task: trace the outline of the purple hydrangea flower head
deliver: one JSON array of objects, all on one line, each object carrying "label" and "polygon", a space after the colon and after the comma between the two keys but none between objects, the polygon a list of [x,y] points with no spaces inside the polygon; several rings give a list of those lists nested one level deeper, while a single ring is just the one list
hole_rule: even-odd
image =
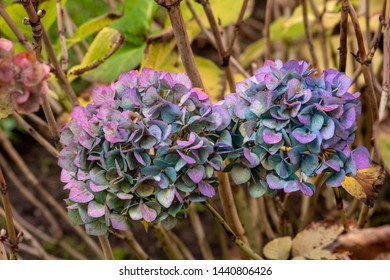
[{"label": "purple hydrangea flower head", "polygon": [[350,151],[354,140],[357,119],[361,112],[359,93],[350,94],[348,90],[352,80],[344,74],[330,68],[318,74],[307,62],[292,60],[284,63],[278,61],[266,61],[262,67],[256,71],[255,75],[237,83],[237,93],[229,94],[220,104],[224,106],[230,114],[232,122],[228,127],[232,141],[232,148],[228,157],[236,159],[224,170],[231,171],[233,180],[238,184],[249,182],[249,192],[256,197],[280,188],[287,192],[300,191],[305,195],[312,195],[316,189],[310,181],[319,174],[326,173],[326,184],[331,187],[339,187],[347,176],[355,176],[358,169],[369,167],[370,161],[367,149],[362,146]]},{"label": "purple hydrangea flower head", "polygon": [[143,221],[151,223],[170,221],[181,215],[186,206],[186,201],[203,201],[215,195],[218,182],[213,172],[223,170],[223,160],[232,149],[232,139],[226,129],[231,123],[230,111],[222,104],[212,104],[208,95],[200,89],[193,88],[187,75],[183,73],[158,72],[151,69],[143,69],[140,73],[133,71],[122,74],[117,81],[107,86],[100,86],[94,89],[92,95],[92,102],[85,107],[78,106],[73,109],[70,120],[62,129],[60,142],[65,146],[60,154],[58,163],[63,169],[61,178],[70,194],[67,200],[69,216],[78,224],[85,224],[88,234],[105,235],[109,228],[121,230],[126,229],[135,221]]}]

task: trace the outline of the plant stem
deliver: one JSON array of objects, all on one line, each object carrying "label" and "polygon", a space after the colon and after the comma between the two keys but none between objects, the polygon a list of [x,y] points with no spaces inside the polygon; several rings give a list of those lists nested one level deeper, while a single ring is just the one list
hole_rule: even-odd
[{"label": "plant stem", "polygon": [[238,214],[236,205],[234,199],[232,189],[229,178],[228,174],[224,172],[219,172],[218,174],[219,180],[220,178],[219,194],[221,198],[221,203],[228,223],[231,227],[240,240],[247,244],[249,244],[246,236],[244,227],[243,227]]},{"label": "plant stem", "polygon": [[153,229],[157,239],[161,242],[162,247],[169,259],[174,260],[182,260],[185,258],[184,257],[178,248],[176,244],[169,237],[169,236],[166,231],[160,223],[156,225],[151,228]]},{"label": "plant stem", "polygon": [[307,44],[308,42],[309,50],[311,55],[313,66],[314,68],[318,68],[320,73],[318,60],[316,52],[314,47],[312,34],[311,29],[311,28],[308,17],[307,0],[301,0],[302,9],[303,17],[304,28],[306,36]]},{"label": "plant stem", "polygon": [[134,253],[139,260],[147,260],[151,259],[149,255],[147,254],[139,243],[136,239],[133,233],[129,230],[125,231],[113,231],[112,233],[118,237],[124,240],[126,240],[130,247],[134,252]]},{"label": "plant stem", "polygon": [[100,258],[102,256],[102,252],[90,236],[85,233],[82,228],[78,227],[74,227],[70,221],[66,212],[64,209],[50,193],[44,188],[35,175],[31,171],[20,155],[16,150],[12,144],[7,138],[2,130],[0,128],[0,143],[4,150],[11,158],[32,187],[34,187],[40,194],[42,198],[46,200],[61,217],[63,221],[69,224],[73,229],[90,247]]},{"label": "plant stem", "polygon": [[41,135],[29,124],[18,114],[15,112],[13,115],[13,117],[33,138],[47,150],[53,157],[57,158],[59,153],[58,152],[45,138]]},{"label": "plant stem", "polygon": [[[310,0],[310,4],[314,15],[316,19],[318,27],[318,33],[321,43],[322,56],[323,60],[323,65],[325,69],[329,67],[328,53],[327,46],[326,35],[325,30],[322,19],[322,14],[320,14],[317,8],[317,6],[314,0]],[[324,11],[326,6],[324,4]]]},{"label": "plant stem", "polygon": [[267,59],[271,59],[272,57],[272,48],[271,39],[270,26],[272,18],[272,9],[274,0],[267,0],[266,4],[265,19],[265,29],[266,45],[266,49],[265,58]]},{"label": "plant stem", "polygon": [[198,213],[196,209],[195,204],[190,204],[188,213],[195,235],[197,239],[200,250],[204,259],[209,260],[213,260],[214,258],[212,251],[207,241],[206,235],[201,221]]},{"label": "plant stem", "polygon": [[264,196],[263,196],[258,199],[259,214],[260,224],[262,228],[263,231],[269,240],[271,240],[275,239],[276,236],[271,226],[268,218],[266,209],[265,205],[265,201]]},{"label": "plant stem", "polygon": [[228,224],[223,218],[210,203],[206,201],[207,202],[202,202],[210,212],[215,220],[222,225],[225,231],[228,236],[240,250],[243,253],[248,257],[255,260],[261,260],[262,258],[256,253],[244,242],[237,236]]},{"label": "plant stem", "polygon": [[358,56],[357,60],[361,65],[364,78],[367,89],[368,96],[367,101],[368,99],[368,109],[369,107],[373,124],[378,118],[378,105],[374,86],[371,72],[368,64],[366,60],[367,55],[366,54],[366,49],[364,43],[364,38],[360,26],[357,13],[352,5],[349,0],[347,0],[348,4],[348,10],[355,32],[356,39],[358,47]]},{"label": "plant stem", "polygon": [[236,22],[234,26],[234,31],[233,36],[230,41],[229,46],[227,50],[227,54],[230,56],[233,52],[234,44],[239,33],[241,26],[243,22],[243,17],[244,19],[245,14],[248,4],[249,0],[243,0],[243,1],[239,15]]},{"label": "plant stem", "polygon": [[66,72],[68,67],[69,57],[66,42],[64,25],[63,16],[63,12],[61,2],[61,0],[56,0],[57,18],[57,22],[58,28],[59,38],[61,49],[61,65],[62,71]]},{"label": "plant stem", "polygon": [[178,49],[185,69],[194,87],[204,88],[202,80],[194,58],[190,43],[187,32],[186,32],[184,20],[181,12],[180,5],[181,0],[155,0],[158,4],[166,8],[168,12],[171,21],[171,25],[176,39]]},{"label": "plant stem", "polygon": [[114,260],[114,256],[113,255],[111,246],[109,241],[107,237],[103,236],[99,236],[98,238],[104,254],[106,260]]},{"label": "plant stem", "polygon": [[[25,198],[37,209],[42,212],[43,217],[47,220],[50,225],[50,232],[53,232],[56,240],[60,240],[63,235],[61,228],[57,220],[48,208],[38,199],[35,196],[21,181],[9,165],[6,159],[0,154],[0,165],[4,171],[7,175],[8,179],[12,184],[23,196]],[[51,242],[55,243],[55,239]],[[18,214],[16,212],[15,216]]]},{"label": "plant stem", "polygon": [[[209,0],[194,0],[199,3],[203,6],[204,10],[209,22],[212,32],[214,36],[217,47],[218,53],[222,62],[221,65],[225,72],[226,77],[229,85],[230,92],[236,92],[234,77],[229,63],[230,57],[229,53],[227,52],[226,47],[223,40],[212,10]],[[220,100],[223,99],[223,95],[218,97]]]},{"label": "plant stem", "polygon": [[169,237],[177,246],[177,247],[179,250],[183,255],[183,257],[187,260],[194,260],[195,258],[191,252],[188,247],[174,232],[170,231],[166,231]]},{"label": "plant stem", "polygon": [[2,200],[4,210],[7,229],[8,241],[9,239],[11,249],[10,252],[9,259],[13,260],[17,260],[18,244],[18,240],[16,234],[12,212],[11,203],[9,196],[7,185],[5,180],[1,166],[0,167],[0,189]]},{"label": "plant stem", "polygon": [[[217,45],[214,38],[210,32],[204,25],[200,19],[193,6],[189,0],[186,0],[186,3],[194,18],[204,34],[205,34],[208,40],[213,46],[216,50],[217,49]],[[230,62],[236,69],[239,72],[246,78],[250,77],[250,75],[237,60],[231,53],[230,56]]]},{"label": "plant stem", "polygon": [[341,220],[345,231],[347,231],[349,230],[349,226],[347,221],[346,214],[345,210],[343,206],[343,201],[338,188],[334,187],[332,189],[334,193],[336,202],[337,209],[339,210]]},{"label": "plant stem", "polygon": [[366,204],[362,204],[362,207],[359,215],[357,227],[359,229],[363,229],[366,224],[368,219],[369,209],[367,205]]},{"label": "plant stem", "polygon": [[60,138],[59,130],[57,124],[55,117],[48,99],[48,96],[45,95],[41,98],[43,98],[42,108],[46,119],[48,124],[48,126],[51,136],[53,142],[56,147],[57,151],[61,151],[63,147],[61,143],[59,142]]},{"label": "plant stem", "polygon": [[338,70],[341,72],[345,72],[346,70],[347,58],[347,43],[348,23],[348,11],[349,9],[348,0],[343,0],[342,3],[341,11],[340,32],[340,37],[339,58],[339,66]]},{"label": "plant stem", "polygon": [[6,11],[2,0],[0,0],[0,15],[11,29],[17,38],[20,43],[29,51],[33,51],[33,47],[26,37],[20,30],[16,24]]},{"label": "plant stem", "polygon": [[390,80],[390,1],[386,1],[385,18],[384,43],[383,48],[384,46],[383,53],[383,75],[382,90],[379,111],[379,120],[383,120],[385,116],[389,96]]}]

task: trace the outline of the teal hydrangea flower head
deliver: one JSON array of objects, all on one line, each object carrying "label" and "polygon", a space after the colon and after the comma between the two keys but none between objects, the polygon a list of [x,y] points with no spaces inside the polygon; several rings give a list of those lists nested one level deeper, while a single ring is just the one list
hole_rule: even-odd
[{"label": "teal hydrangea flower head", "polygon": [[157,72],[151,69],[143,69],[141,73],[134,71],[122,74],[117,81],[108,86],[102,86],[95,88],[92,94],[92,102],[85,107],[78,106],[73,109],[70,120],[62,130],[60,142],[65,146],[60,154],[58,163],[62,168],[61,180],[66,184],[64,188],[70,192],[67,201],[69,215],[76,224],[84,224],[88,234],[103,235],[111,228],[125,231],[134,221],[144,221],[152,224],[161,221],[172,222],[181,210],[185,209],[186,201],[203,201],[215,195],[215,189],[218,183],[213,171],[222,170],[225,155],[219,151],[227,146],[226,141],[221,135],[226,135],[225,129],[231,122],[229,113],[223,105],[212,105],[209,97],[201,89],[193,88],[187,74],[179,73]]}]

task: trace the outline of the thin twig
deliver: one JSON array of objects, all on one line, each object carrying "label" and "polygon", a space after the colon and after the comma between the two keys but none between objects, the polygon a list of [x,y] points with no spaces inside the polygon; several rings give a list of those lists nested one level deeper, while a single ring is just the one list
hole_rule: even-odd
[{"label": "thin twig", "polygon": [[0,0],[0,16],[4,19],[7,24],[11,29],[17,38],[20,43],[29,51],[33,51],[33,47],[26,37],[20,30],[14,21],[9,15],[6,11],[2,0]]},{"label": "thin twig", "polygon": [[370,108],[371,116],[373,123],[378,119],[378,105],[373,82],[372,75],[370,69],[365,60],[367,56],[366,49],[364,43],[364,38],[360,26],[357,13],[351,3],[347,0],[348,2],[348,10],[355,32],[356,39],[358,46],[358,55],[357,60],[361,65],[364,78],[367,90],[368,96],[367,101],[368,99],[368,108]]},{"label": "thin twig", "polygon": [[7,138],[2,130],[0,128],[0,143],[4,150],[14,162],[21,172],[25,177],[31,186],[35,188],[39,192],[43,199],[45,199],[61,217],[63,221],[69,224],[72,228],[90,247],[99,257],[102,257],[102,252],[90,236],[85,233],[82,228],[78,227],[74,227],[70,221],[66,212],[64,209],[50,193],[42,185],[37,178],[31,171],[20,155],[16,150],[12,144]]},{"label": "thin twig", "polygon": [[343,206],[343,201],[338,188],[334,187],[332,189],[334,193],[336,202],[337,209],[339,210],[341,220],[345,231],[347,231],[349,230],[349,226],[347,221],[346,214],[345,210]]},{"label": "thin twig", "polygon": [[111,245],[107,237],[103,236],[99,236],[98,238],[104,254],[106,260],[114,260],[114,258],[112,250]]},{"label": "thin twig", "polygon": [[274,0],[267,0],[266,6],[265,17],[265,31],[266,45],[266,49],[265,58],[268,59],[272,59],[272,50],[271,37],[270,28],[272,17],[272,9]]},{"label": "thin twig", "polygon": [[139,260],[147,260],[151,259],[150,257],[145,251],[136,239],[133,233],[129,230],[125,231],[113,231],[112,233],[118,237],[126,241],[136,256]]},{"label": "thin twig", "polygon": [[18,114],[15,112],[13,115],[13,117],[30,135],[50,153],[53,157],[57,158],[59,153],[58,152],[45,138],[41,135],[29,124]]},{"label": "thin twig", "polygon": [[183,260],[184,258],[183,254],[180,251],[176,243],[172,242],[163,226],[159,223],[159,224],[152,226],[152,228],[163,249],[167,255],[169,259],[174,260]]},{"label": "thin twig", "polygon": [[[212,44],[215,49],[217,49],[217,45],[214,38],[211,33],[204,25],[195,10],[193,6],[189,0],[186,0],[186,3],[195,20],[201,29],[202,31],[206,36],[208,41]],[[231,63],[236,69],[239,72],[246,78],[250,77],[251,76],[243,67],[233,55],[230,55],[230,61]]]},{"label": "thin twig", "polygon": [[390,84],[390,1],[386,1],[385,17],[384,22],[385,20],[384,40],[383,59],[383,75],[382,90],[379,111],[379,120],[383,120],[386,114],[386,110],[389,96]]},{"label": "thin twig", "polygon": [[0,165],[3,169],[6,174],[8,179],[12,184],[23,196],[25,198],[37,209],[42,212],[43,217],[45,218],[50,225],[51,230],[54,234],[56,240],[61,239],[63,235],[62,231],[57,219],[53,215],[49,209],[38,199],[35,196],[21,181],[17,175],[12,169],[9,165],[8,161],[0,154]]},{"label": "thin twig", "polygon": [[155,0],[158,4],[166,8],[168,12],[170,18],[177,44],[178,49],[185,69],[194,87],[204,88],[202,80],[194,58],[190,43],[187,32],[185,28],[184,20],[181,12],[180,5],[181,0]]},{"label": "thin twig", "polygon": [[303,17],[304,28],[309,49],[311,55],[312,63],[314,68],[318,68],[319,73],[320,72],[318,60],[313,41],[313,38],[309,21],[308,16],[307,0],[301,0]]},{"label": "thin twig", "polygon": [[343,0],[342,2],[341,11],[340,32],[340,36],[339,57],[339,66],[338,70],[341,72],[345,72],[346,71],[347,59],[347,48],[348,18],[348,11],[349,7],[348,4],[348,0]]},{"label": "thin twig", "polygon": [[201,221],[198,213],[196,209],[195,204],[191,204],[189,208],[188,215],[190,219],[195,235],[197,239],[200,250],[204,259],[209,260],[213,260],[214,258],[213,254],[208,242],[207,241],[206,235]]},{"label": "thin twig", "polygon": [[[218,26],[211,6],[208,0],[194,0],[202,5],[206,15],[216,43],[219,56],[221,60],[221,67],[224,69],[230,92],[235,92],[236,90],[235,86],[235,82],[232,70],[230,66],[229,59],[230,61],[230,56],[227,51],[225,44],[222,38],[221,33]],[[223,92],[218,98],[219,100],[223,99]]]},{"label": "thin twig", "polygon": [[230,41],[229,45],[227,49],[227,55],[229,55],[230,56],[233,52],[234,45],[237,37],[239,33],[245,14],[249,1],[250,0],[243,0],[243,1],[239,15],[234,26],[234,30],[233,35]]},{"label": "thin twig", "polygon": [[259,215],[260,221],[260,225],[262,229],[262,230],[265,234],[269,240],[271,240],[275,239],[276,236],[271,226],[267,215],[267,211],[265,205],[265,201],[264,196],[263,196],[258,199]]},{"label": "thin twig", "polygon": [[218,172],[218,176],[220,180],[220,185],[218,189],[221,200],[222,207],[228,223],[231,227],[239,239],[243,241],[245,244],[249,244],[244,228],[239,217],[236,205],[234,199],[231,185],[228,174],[224,172]]},{"label": "thin twig", "polygon": [[59,38],[61,49],[61,67],[62,71],[66,72],[68,68],[69,58],[68,51],[66,43],[65,33],[63,17],[63,12],[61,2],[61,0],[56,0],[57,18],[57,22],[58,28]]},{"label": "thin twig", "polygon": [[[310,0],[310,4],[314,15],[316,19],[318,27],[318,33],[321,43],[322,57],[323,61],[323,65],[325,69],[329,67],[329,63],[327,45],[326,35],[325,30],[322,19],[322,14],[318,12],[317,4],[313,1],[315,0]],[[324,5],[324,11],[326,6],[327,5]]]},{"label": "thin twig", "polygon": [[37,13],[31,0],[21,0],[21,2],[27,13],[28,17],[24,19],[24,23],[27,24],[31,25],[34,42],[33,45],[34,51],[36,52],[37,58],[41,59],[42,42],[43,28],[42,24],[40,22],[40,18]]},{"label": "thin twig", "polygon": [[261,260],[262,258],[256,253],[244,242],[237,236],[228,224],[223,218],[210,203],[206,201],[207,202],[202,202],[210,212],[215,220],[222,225],[225,231],[228,236],[240,250],[240,251],[248,257],[255,260]]},{"label": "thin twig", "polygon": [[18,248],[19,242],[17,237],[13,218],[12,209],[12,205],[10,200],[9,195],[7,184],[5,180],[1,166],[0,167],[0,191],[3,205],[5,214],[5,217],[7,229],[8,240],[10,244],[10,252],[9,259],[14,260],[18,259],[17,258]]},{"label": "thin twig", "polygon": [[183,255],[183,257],[187,260],[194,260],[195,258],[186,244],[180,239],[178,235],[177,235],[172,231],[166,231],[169,237],[177,246],[180,251]]}]

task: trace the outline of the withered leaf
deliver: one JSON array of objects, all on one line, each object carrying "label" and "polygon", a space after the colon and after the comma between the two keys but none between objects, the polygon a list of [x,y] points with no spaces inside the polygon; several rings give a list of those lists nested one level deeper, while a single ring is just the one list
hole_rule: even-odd
[{"label": "withered leaf", "polygon": [[347,177],[342,184],[342,186],[349,194],[358,199],[369,207],[373,207],[377,196],[384,182],[385,176],[383,167],[376,163],[372,162],[369,168],[362,169],[357,171],[357,175],[354,177]]},{"label": "withered leaf", "polygon": [[382,258],[390,251],[390,225],[387,225],[374,228],[369,228],[358,230],[353,230],[347,233],[341,235],[332,243],[327,247],[331,252],[335,253],[344,252],[348,252],[351,259],[363,259],[367,260],[371,259]]},{"label": "withered leaf", "polygon": [[289,259],[290,254],[292,245],[292,241],[290,236],[286,236],[284,237],[276,238],[272,240],[266,244],[263,251],[264,255],[267,259],[280,260],[285,260]]},{"label": "withered leaf", "polygon": [[314,222],[310,224],[303,230],[296,235],[292,242],[292,255],[294,258],[299,256],[304,257],[307,259],[336,259],[336,256],[325,250],[322,248],[327,245],[334,241],[344,229],[340,221],[335,222],[331,221],[320,221],[318,222]]}]

